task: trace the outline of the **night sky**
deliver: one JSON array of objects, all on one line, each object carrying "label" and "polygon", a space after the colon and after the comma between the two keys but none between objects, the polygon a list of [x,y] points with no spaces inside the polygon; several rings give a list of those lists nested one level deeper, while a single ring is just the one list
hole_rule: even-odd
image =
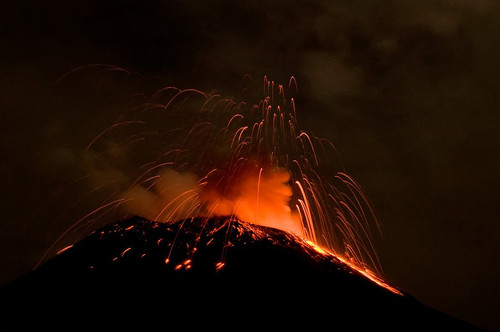
[{"label": "night sky", "polygon": [[[0,283],[5,283],[32,269],[55,240],[93,204],[80,202],[90,192],[81,185],[67,187],[83,174],[82,151],[97,134],[110,125],[133,94],[167,85],[219,92],[223,95],[238,96],[241,79],[249,74],[258,84],[266,74],[270,79],[286,83],[291,75],[295,76],[300,90],[297,99],[299,126],[307,132],[333,141],[349,174],[363,186],[381,222],[382,236],[374,239],[386,280],[438,310],[489,329],[500,329],[500,197],[498,193],[500,158],[500,111],[500,5],[495,0],[343,1],[157,1],[32,1],[3,1],[0,13],[0,154],[0,192],[3,216],[0,226]],[[92,64],[116,66],[125,69],[103,77],[91,70],[74,79],[57,80],[73,69]],[[73,237],[83,236],[88,229],[82,227],[74,231]]]}]

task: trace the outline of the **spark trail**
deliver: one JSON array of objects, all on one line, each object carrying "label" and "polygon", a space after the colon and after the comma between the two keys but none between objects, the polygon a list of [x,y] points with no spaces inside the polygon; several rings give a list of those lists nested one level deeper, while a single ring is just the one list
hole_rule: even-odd
[{"label": "spark trail", "polygon": [[[86,148],[87,153],[92,156],[90,164],[94,183],[114,173],[114,178],[108,181],[113,189],[98,208],[88,215],[107,214],[112,206],[128,215],[138,215],[153,221],[167,222],[199,217],[228,216],[233,219],[284,230],[301,238],[320,254],[336,256],[374,281],[383,283],[375,274],[381,271],[372,240],[373,233],[378,232],[379,224],[360,185],[341,168],[330,162],[337,154],[334,145],[327,140],[313,136],[298,128],[295,96],[299,90],[295,78],[291,77],[287,85],[278,84],[264,76],[260,91],[260,97],[255,99],[245,96],[237,100],[217,94],[168,86],[156,91],[147,101],[130,109],[95,137]],[[84,221],[80,220],[72,228]],[[329,174],[323,174],[326,168]]]}]

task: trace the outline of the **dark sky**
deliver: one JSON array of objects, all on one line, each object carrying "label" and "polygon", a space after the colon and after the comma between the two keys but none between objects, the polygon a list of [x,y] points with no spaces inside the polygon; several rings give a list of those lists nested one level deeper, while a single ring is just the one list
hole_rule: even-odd
[{"label": "dark sky", "polygon": [[[3,216],[0,228],[0,283],[7,282],[32,268],[51,244],[77,217],[68,212],[80,200],[81,192],[51,197],[78,177],[78,157],[88,142],[115,119],[119,101],[142,89],[165,84],[237,95],[241,78],[248,73],[258,81],[267,74],[271,79],[284,82],[293,74],[299,83],[299,124],[307,131],[331,140],[338,149],[348,172],[362,184],[381,222],[383,238],[375,241],[386,279],[432,307],[487,328],[500,329],[500,231],[499,221],[500,113],[500,7],[495,0],[347,1],[154,1],[31,1],[3,1],[0,13],[0,111],[1,141],[0,179]],[[81,82],[92,76],[56,84],[57,79],[75,68],[93,63],[123,67],[133,75],[117,72],[113,78],[99,79],[99,88]]]}]

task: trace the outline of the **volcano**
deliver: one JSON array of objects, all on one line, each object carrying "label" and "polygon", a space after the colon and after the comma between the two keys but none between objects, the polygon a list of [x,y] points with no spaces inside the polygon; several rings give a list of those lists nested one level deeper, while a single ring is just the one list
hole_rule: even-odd
[{"label": "volcano", "polygon": [[[217,321],[223,326],[247,327],[251,324],[270,326],[275,324],[281,328],[293,328],[303,324],[312,329],[334,326],[343,329],[358,330],[364,328],[387,330],[479,330],[465,322],[455,319],[424,305],[409,295],[381,282],[376,282],[340,258],[289,232],[245,222],[228,217],[194,218],[167,223],[158,223],[138,217],[134,217],[101,228],[75,244],[63,250],[35,270],[2,287],[2,302],[10,311],[26,315],[32,312],[52,314],[67,311],[84,318],[100,309],[109,314],[110,310],[118,310],[122,316],[137,317],[149,313],[145,319],[171,320],[204,326],[209,322]],[[151,307],[161,312],[161,316],[151,315]]]}]

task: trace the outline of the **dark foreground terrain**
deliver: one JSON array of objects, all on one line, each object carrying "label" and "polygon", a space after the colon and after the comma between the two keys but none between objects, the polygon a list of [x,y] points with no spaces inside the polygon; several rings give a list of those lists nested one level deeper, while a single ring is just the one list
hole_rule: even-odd
[{"label": "dark foreground terrain", "polygon": [[14,317],[23,325],[30,322],[30,317],[72,317],[73,321],[95,319],[121,321],[137,320],[162,322],[163,330],[174,330],[214,326],[222,329],[245,330],[250,327],[273,327],[283,330],[302,328],[308,330],[397,330],[448,331],[477,330],[473,326],[440,313],[422,304],[404,292],[398,294],[376,284],[332,255],[319,252],[312,246],[291,234],[278,230],[224,218],[197,218],[165,224],[153,222],[136,217],[102,228],[49,260],[37,269],[8,284],[1,289],[4,321]]}]

